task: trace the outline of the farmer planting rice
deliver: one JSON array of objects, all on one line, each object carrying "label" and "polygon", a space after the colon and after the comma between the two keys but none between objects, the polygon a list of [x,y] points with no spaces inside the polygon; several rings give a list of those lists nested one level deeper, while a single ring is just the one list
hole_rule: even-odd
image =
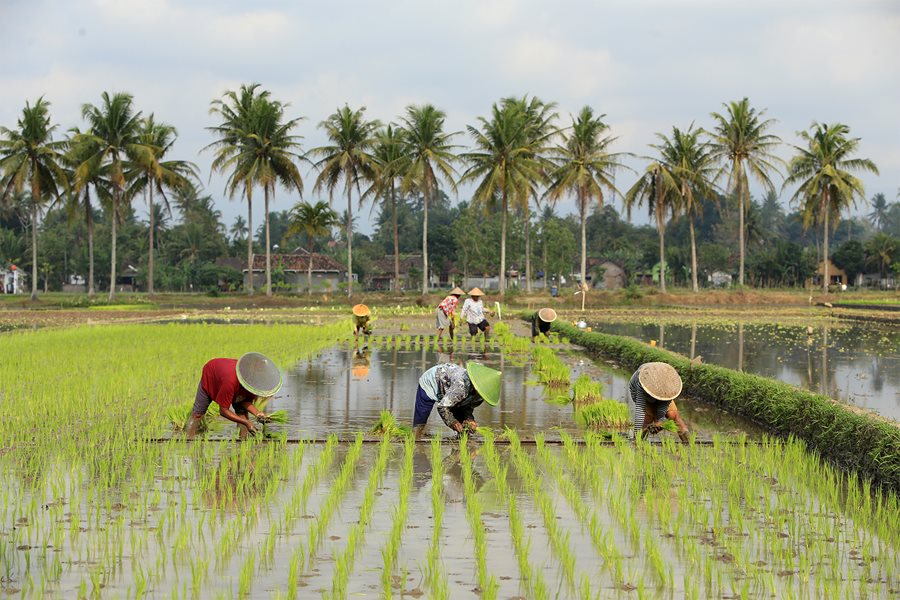
[{"label": "farmer planting rice", "polygon": [[554,309],[547,307],[541,309],[532,316],[531,321],[531,338],[533,342],[538,335],[547,335],[550,329],[551,323],[556,320],[557,315]]},{"label": "farmer planting rice", "polygon": [[470,297],[465,300],[460,316],[465,319],[468,325],[470,336],[475,336],[480,329],[484,333],[486,338],[490,333],[490,324],[484,316],[486,311],[482,301],[484,294],[480,289],[476,287],[469,292]]},{"label": "farmer planting rice", "polygon": [[443,334],[445,328],[449,328],[449,335],[452,341],[454,337],[454,324],[455,312],[459,299],[465,293],[460,287],[454,287],[438,306],[436,310],[436,317],[437,339],[440,340]]},{"label": "farmer planting rice", "polygon": [[269,422],[269,417],[254,406],[254,401],[258,398],[269,398],[281,388],[282,378],[280,371],[273,361],[260,353],[248,352],[238,359],[224,358],[216,358],[209,361],[204,365],[187,431],[188,438],[193,438],[199,431],[201,420],[212,402],[219,404],[219,415],[237,424],[241,440],[258,431],[248,417],[252,414],[259,423]]},{"label": "farmer planting rice", "polygon": [[491,406],[498,406],[500,391],[501,372],[469,360],[465,367],[450,363],[439,364],[429,369],[420,377],[416,395],[413,425],[413,429],[416,439],[420,439],[435,402],[439,414],[446,425],[458,433],[462,433],[464,429],[474,432],[478,426],[474,418],[474,409],[485,401]]},{"label": "farmer planting rice", "polygon": [[368,348],[368,341],[373,329],[370,319],[371,315],[370,309],[364,304],[357,304],[352,307],[354,333],[354,337],[357,341],[361,332],[364,336],[364,348]]},{"label": "farmer planting rice", "polygon": [[659,362],[643,363],[631,377],[629,386],[634,412],[634,434],[637,439],[647,434],[655,434],[662,430],[666,419],[674,421],[677,427],[679,438],[686,443],[689,438],[688,428],[679,413],[674,401],[682,392],[682,381],[677,371],[669,363]]}]

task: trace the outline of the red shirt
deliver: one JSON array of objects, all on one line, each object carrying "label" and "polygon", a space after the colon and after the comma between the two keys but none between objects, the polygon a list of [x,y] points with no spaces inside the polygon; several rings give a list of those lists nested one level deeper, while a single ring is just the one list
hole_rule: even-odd
[{"label": "red shirt", "polygon": [[201,386],[215,403],[224,409],[229,409],[234,401],[239,398],[252,399],[253,395],[241,386],[237,377],[236,369],[237,359],[225,358],[216,358],[207,362],[202,369]]},{"label": "red shirt", "polygon": [[448,316],[452,315],[454,312],[459,300],[457,296],[449,295],[443,299],[443,301],[439,304],[439,308]]}]

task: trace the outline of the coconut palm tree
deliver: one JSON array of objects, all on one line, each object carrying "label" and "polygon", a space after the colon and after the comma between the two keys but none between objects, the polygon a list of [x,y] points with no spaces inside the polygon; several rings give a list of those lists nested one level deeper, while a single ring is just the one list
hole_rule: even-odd
[{"label": "coconut palm tree", "polygon": [[853,205],[857,199],[865,200],[863,182],[851,172],[867,172],[878,174],[878,168],[871,159],[851,157],[858,151],[860,138],[849,138],[850,128],[842,123],[829,124],[814,122],[808,131],[797,132],[801,139],[807,143],[807,147],[793,146],[797,152],[788,165],[788,174],[783,187],[799,184],[791,199],[802,205],[804,229],[817,221],[823,223],[823,291],[827,294],[829,281],[828,263],[829,255],[828,246],[830,225],[832,220],[836,226],[842,209]]},{"label": "coconut palm tree", "polygon": [[745,277],[745,207],[749,201],[749,176],[755,179],[768,191],[775,189],[770,177],[770,173],[779,173],[779,166],[783,162],[772,153],[780,142],[780,138],[768,132],[775,122],[773,119],[764,119],[765,110],[758,111],[750,106],[749,99],[745,97],[740,101],[734,101],[723,105],[725,109],[724,113],[711,113],[716,124],[710,134],[716,159],[722,163],[722,173],[728,172],[726,187],[739,198],[739,285],[743,286]]},{"label": "coconut palm tree", "polygon": [[69,172],[70,188],[66,205],[70,218],[74,219],[82,210],[88,238],[88,256],[89,270],[87,284],[87,294],[92,297],[95,293],[94,256],[94,209],[90,191],[92,186],[98,198],[108,203],[110,199],[110,187],[96,140],[91,136],[82,134],[76,127],[70,130],[69,141],[65,158]]},{"label": "coconut palm tree", "polygon": [[373,194],[389,202],[391,211],[394,252],[394,273],[395,291],[399,291],[400,276],[399,271],[399,241],[398,218],[396,195],[398,181],[401,181],[401,169],[404,158],[404,146],[405,134],[403,129],[390,124],[377,133],[373,153],[377,167],[373,183],[363,196]]},{"label": "coconut palm tree", "polygon": [[355,111],[345,105],[318,125],[326,132],[330,144],[312,149],[309,153],[321,159],[314,165],[319,171],[314,187],[314,191],[327,190],[331,199],[339,183],[343,181],[347,202],[347,207],[345,223],[348,254],[347,264],[348,274],[348,296],[352,296],[353,282],[352,259],[353,217],[352,208],[352,193],[355,188],[362,202],[361,182],[374,182],[377,171],[377,162],[372,152],[380,122],[376,120],[369,121],[364,118],[365,106]]},{"label": "coconut palm tree", "polygon": [[403,156],[399,164],[399,170],[402,175],[401,188],[404,192],[417,191],[423,195],[423,237],[422,244],[423,254],[422,293],[427,295],[429,288],[428,231],[428,208],[434,201],[440,179],[456,192],[455,172],[453,165],[458,159],[455,153],[456,146],[451,143],[451,139],[458,134],[444,132],[446,114],[429,103],[421,106],[413,105],[407,106],[405,116],[401,118],[405,130]]},{"label": "coconut palm tree", "polygon": [[143,164],[134,164],[125,177],[131,182],[126,196],[131,199],[142,193],[148,202],[149,224],[149,248],[147,294],[154,294],[154,265],[155,245],[154,240],[156,211],[154,209],[154,191],[160,195],[167,211],[171,215],[171,206],[164,192],[168,190],[190,187],[192,179],[198,179],[198,169],[193,163],[181,160],[163,160],[174,144],[177,137],[177,130],[170,125],[156,121],[152,113],[146,118],[140,122],[139,140],[143,144],[151,148],[154,156],[154,160]]},{"label": "coconut palm tree", "polygon": [[889,206],[885,196],[883,193],[876,193],[871,200],[872,204],[872,212],[868,214],[868,219],[879,232],[883,232],[888,216],[888,212]]},{"label": "coconut palm tree", "polygon": [[663,160],[653,160],[636,182],[625,194],[623,199],[629,220],[631,213],[632,207],[647,203],[649,213],[655,217],[659,239],[659,271],[660,291],[666,294],[665,229],[667,217],[674,215],[678,205],[679,181],[675,178],[673,165],[666,164]]},{"label": "coconut palm tree", "polygon": [[[226,188],[229,198],[233,198],[238,191],[247,202],[247,231],[252,233],[252,202],[253,182],[249,168],[250,159],[245,152],[245,140],[252,134],[254,109],[260,102],[269,101],[270,91],[260,89],[260,83],[243,84],[237,91],[229,90],[224,93],[222,98],[211,101],[209,113],[218,115],[223,121],[218,125],[206,128],[219,138],[202,149],[212,149],[216,151],[211,167],[211,172],[227,173]],[[253,235],[247,234],[247,259],[248,279],[246,283],[246,292],[251,295],[254,291],[253,282]]]},{"label": "coconut palm tree", "polygon": [[900,250],[900,245],[896,239],[884,233],[877,233],[865,243],[866,263],[877,266],[880,276],[884,278],[891,264],[895,262],[895,258]]},{"label": "coconut palm tree", "polygon": [[604,115],[595,116],[591,106],[584,106],[577,117],[572,117],[572,127],[564,136],[562,144],[557,146],[555,159],[556,167],[550,174],[550,183],[547,193],[550,200],[555,202],[565,194],[574,193],[577,199],[581,229],[581,253],[580,274],[582,285],[586,282],[587,268],[586,225],[588,205],[595,199],[598,206],[602,206],[604,201],[604,188],[614,193],[619,193],[615,186],[614,179],[615,172],[623,166],[620,160],[626,154],[610,152],[610,147],[618,138],[608,135],[609,127],[603,121]]},{"label": "coconut palm tree", "polygon": [[329,233],[333,227],[340,225],[340,216],[324,201],[319,201],[314,204],[303,202],[296,204],[291,211],[290,216],[291,223],[288,230],[289,236],[301,233],[307,237],[308,252],[307,294],[311,296],[312,286],[312,265],[315,239]]},{"label": "coconut palm tree", "polygon": [[117,93],[111,96],[107,91],[102,93],[100,107],[87,103],[82,106],[82,117],[88,122],[89,128],[83,135],[90,137],[90,142],[95,150],[95,155],[87,158],[88,161],[99,160],[104,167],[111,189],[111,270],[109,300],[115,299],[117,231],[120,204],[127,199],[125,192],[127,183],[126,174],[131,165],[148,165],[155,161],[154,149],[140,141],[141,113],[133,110],[133,97],[126,93]]},{"label": "coconut palm tree", "polygon": [[31,300],[37,299],[38,263],[38,248],[37,233],[39,208],[48,201],[57,198],[68,183],[63,166],[63,153],[66,141],[52,139],[57,126],[51,123],[49,112],[50,103],[41,97],[32,105],[27,102],[15,129],[0,127],[0,199],[5,201],[9,194],[21,194],[26,186],[30,187],[30,206],[32,242],[32,282]]},{"label": "coconut palm tree", "polygon": [[702,214],[703,207],[702,198],[711,196],[713,192],[713,181],[716,176],[711,144],[701,140],[699,136],[703,133],[701,129],[694,130],[692,124],[685,132],[673,127],[671,138],[656,134],[661,143],[651,145],[659,151],[662,163],[667,167],[678,184],[677,193],[677,211],[688,218],[691,248],[692,289],[695,293],[699,291],[697,274],[698,270],[694,220]]},{"label": "coconut palm tree", "polygon": [[531,241],[530,234],[530,204],[533,197],[537,209],[540,209],[540,194],[536,193],[539,185],[547,184],[548,174],[555,167],[548,157],[550,140],[559,132],[554,124],[558,116],[555,102],[546,103],[533,95],[530,99],[526,96],[521,98],[506,98],[501,101],[507,105],[514,105],[519,110],[523,112],[529,125],[524,132],[527,138],[525,143],[533,148],[534,157],[540,166],[541,171],[539,180],[534,182],[525,189],[530,192],[523,198],[518,198],[514,203],[523,210],[524,218],[526,292],[532,293]]}]

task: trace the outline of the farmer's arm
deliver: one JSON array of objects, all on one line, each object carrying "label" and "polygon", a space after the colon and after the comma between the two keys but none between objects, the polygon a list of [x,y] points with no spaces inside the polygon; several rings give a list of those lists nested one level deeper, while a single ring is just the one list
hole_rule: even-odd
[{"label": "farmer's arm", "polygon": [[461,377],[454,377],[449,388],[447,390],[437,406],[438,413],[448,427],[458,432],[462,430],[462,425],[452,413],[450,409],[464,400],[468,395],[468,380]]},{"label": "farmer's arm", "polygon": [[250,421],[250,420],[237,414],[229,408],[224,407],[220,405],[219,412],[221,416],[239,425],[244,425],[250,432],[255,431],[255,427]]},{"label": "farmer's arm", "polygon": [[246,410],[252,415],[260,422],[267,422],[268,418],[268,414],[264,413],[264,412],[257,409],[254,404],[254,401],[247,401],[245,405]]}]

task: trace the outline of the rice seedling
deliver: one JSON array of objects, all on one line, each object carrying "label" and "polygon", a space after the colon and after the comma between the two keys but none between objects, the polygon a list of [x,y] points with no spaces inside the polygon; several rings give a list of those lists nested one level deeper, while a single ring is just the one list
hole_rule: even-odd
[{"label": "rice seedling", "polygon": [[496,599],[498,586],[496,578],[488,572],[486,563],[487,547],[485,528],[482,519],[482,513],[481,502],[478,496],[472,475],[472,460],[467,448],[467,437],[465,434],[460,441],[460,461],[462,466],[464,487],[466,498],[466,510],[469,523],[472,530],[475,547],[475,555],[479,587],[482,597],[489,599]]},{"label": "rice seedling", "polygon": [[440,556],[440,545],[443,529],[444,502],[443,495],[443,461],[440,438],[433,438],[431,445],[431,467],[432,471],[431,486],[431,500],[433,523],[432,534],[423,570],[426,584],[432,598],[443,600],[449,597],[449,585],[447,576],[442,567],[442,562]]},{"label": "rice seedling", "polygon": [[615,400],[605,399],[594,403],[576,407],[575,420],[581,427],[598,431],[619,431],[629,428],[632,423],[628,407],[624,404]]}]

